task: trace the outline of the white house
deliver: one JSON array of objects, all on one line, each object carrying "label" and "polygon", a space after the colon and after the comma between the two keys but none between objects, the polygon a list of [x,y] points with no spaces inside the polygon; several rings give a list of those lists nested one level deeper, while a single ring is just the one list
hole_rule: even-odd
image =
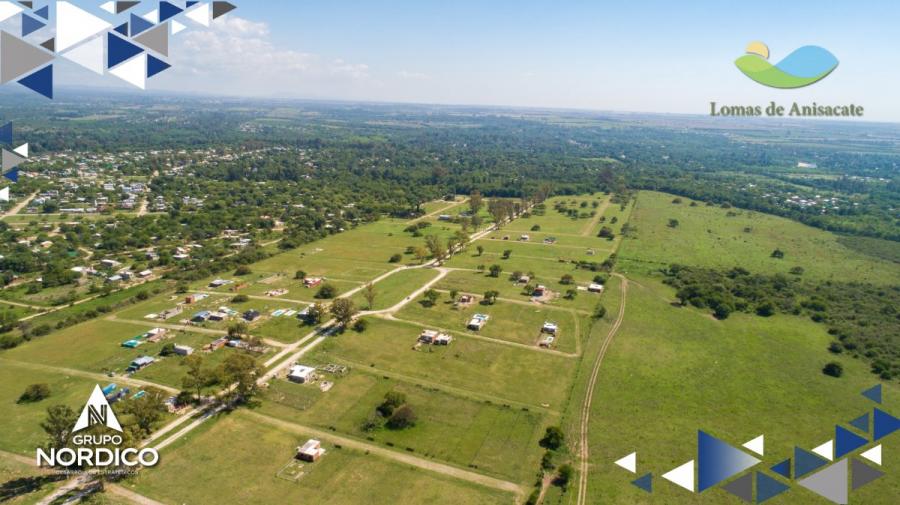
[{"label": "white house", "polygon": [[296,457],[301,460],[309,462],[316,462],[321,456],[325,454],[325,449],[321,447],[321,442],[314,439],[310,439],[302,446],[297,448],[297,453]]},{"label": "white house", "polygon": [[588,291],[591,292],[598,293],[602,293],[604,289],[604,286],[600,284],[595,283],[591,283],[588,287]]},{"label": "white house", "polygon": [[177,355],[184,356],[189,356],[194,352],[194,348],[184,345],[174,345],[174,351]]},{"label": "white house", "polygon": [[301,365],[295,365],[290,368],[287,378],[293,382],[302,383],[310,382],[316,378],[315,372],[315,368]]}]

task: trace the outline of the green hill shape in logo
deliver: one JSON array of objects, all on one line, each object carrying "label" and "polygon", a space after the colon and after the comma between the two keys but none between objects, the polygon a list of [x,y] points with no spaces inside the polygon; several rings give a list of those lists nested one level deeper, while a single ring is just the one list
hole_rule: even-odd
[{"label": "green hill shape in logo", "polygon": [[748,53],[740,57],[735,61],[735,65],[747,76],[758,83],[771,87],[785,89],[793,89],[810,85],[826,77],[837,67],[838,61],[830,52],[823,48],[816,46],[804,46],[793,52],[775,65],[771,64],[767,59],[768,55],[768,49],[763,43],[753,42],[748,48]]}]

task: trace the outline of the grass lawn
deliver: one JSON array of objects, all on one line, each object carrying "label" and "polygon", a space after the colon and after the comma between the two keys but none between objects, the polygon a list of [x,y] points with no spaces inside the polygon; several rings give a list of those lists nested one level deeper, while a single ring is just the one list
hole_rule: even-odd
[{"label": "grass lawn", "polygon": [[369,307],[363,290],[350,297],[357,308],[364,310],[381,310],[391,307],[400,302],[408,295],[437,276],[438,272],[432,269],[419,268],[400,271],[375,284],[374,289],[376,295],[373,306]]},{"label": "grass lawn", "polygon": [[[696,496],[656,477],[652,496],[628,484],[634,477],[612,462],[636,450],[640,474],[651,471],[657,476],[695,457],[697,430],[702,429],[737,446],[763,433],[766,444],[763,469],[790,457],[794,444],[809,450],[834,437],[834,427],[871,410],[874,404],[861,396],[859,392],[879,382],[863,362],[831,354],[825,349],[830,339],[823,326],[794,316],[761,317],[737,313],[720,322],[697,310],[670,306],[672,290],[648,278],[639,278],[629,286],[625,321],[605,358],[593,402],[590,432],[592,468],[589,483],[590,504],[668,503],[732,503],[736,498],[717,488]],[[900,477],[887,466],[888,475],[850,495],[853,503],[893,504],[900,495]],[[822,504],[823,499],[795,485],[792,490],[770,501],[774,504]],[[885,410],[900,414],[900,390],[895,383],[885,383]],[[846,370],[841,378],[828,377],[821,372],[824,363],[837,359]],[[886,466],[900,457],[895,433],[884,445]],[[562,503],[574,503],[574,496],[566,496]]]},{"label": "grass lawn", "polygon": [[38,471],[33,467],[0,452],[0,494],[3,498],[3,503],[10,505],[21,505],[35,503],[52,492],[65,477]]},{"label": "grass lawn", "polygon": [[314,328],[305,324],[295,316],[291,316],[271,317],[258,326],[254,326],[251,330],[252,335],[271,339],[285,343],[291,343],[295,342],[311,332]]},{"label": "grass lawn", "polygon": [[[339,378],[326,375],[322,379],[335,381],[335,386],[327,392],[321,392],[317,384],[305,385],[291,383],[281,379],[273,381],[260,411],[289,421],[325,429],[334,429],[341,433],[415,453],[420,456],[446,461],[464,468],[470,468],[509,480],[525,482],[532,477],[541,452],[538,442],[548,416],[539,412],[501,406],[367,373],[364,369]],[[419,419],[414,427],[404,430],[377,429],[373,431],[364,431],[361,426],[363,421],[372,416],[386,394],[391,391],[404,393]]]},{"label": "grass lawn", "polygon": [[[682,198],[683,204],[673,204],[673,195],[644,191],[639,193],[631,221],[636,230],[636,239],[626,238],[620,250],[620,270],[624,272],[647,272],[673,263],[716,268],[743,267],[755,273],[787,273],[793,267],[802,267],[806,278],[820,280],[864,281],[880,284],[900,284],[900,270],[895,263],[854,250],[842,244],[837,235],[783,218],[739,209],[724,209],[699,202],[695,207],[690,207],[690,199]],[[784,259],[771,258],[775,248],[784,251]],[[668,225],[670,219],[678,219],[678,226],[673,228]]]},{"label": "grass lawn", "polygon": [[484,505],[511,502],[512,496],[397,463],[383,458],[324,443],[327,454],[317,463],[304,465],[302,476],[296,480],[279,477],[279,472],[292,461],[297,446],[307,439],[277,428],[262,425],[238,411],[203,428],[162,452],[160,464],[155,468],[142,472],[125,485],[139,493],[166,503],[212,504],[233,503],[269,505],[275,503],[296,503],[334,505],[368,503],[420,503],[456,505]]},{"label": "grass lawn", "polygon": [[[574,219],[555,210],[554,206],[559,202],[564,202],[571,208],[578,210],[580,214],[586,214],[599,209],[592,206],[594,201],[601,205],[608,197],[601,194],[588,196],[554,197],[543,202],[546,208],[543,216],[536,215],[526,218],[515,220],[504,228],[504,230],[527,233],[536,225],[541,226],[541,231],[562,234],[581,235],[585,230],[589,231],[589,236],[594,236],[590,231],[594,229],[592,225],[593,217],[587,216]],[[586,207],[580,207],[582,202],[587,203]]]},{"label": "grass lawn", "polygon": [[561,399],[568,388],[574,368],[574,359],[468,338],[457,337],[450,346],[429,346],[414,352],[413,347],[423,326],[369,317],[369,328],[363,335],[352,332],[327,340],[314,353],[322,361],[344,361],[356,365],[367,366],[404,375],[418,382],[441,384],[487,395],[535,406],[547,404],[552,408],[560,408]]},{"label": "grass lawn", "polygon": [[[581,338],[579,323],[572,312],[535,304],[528,306],[500,301],[492,305],[482,305],[478,303],[463,307],[455,307],[445,294],[434,306],[428,307],[422,304],[422,300],[407,304],[396,316],[397,318],[456,332],[472,333],[486,337],[536,346],[538,341],[542,339],[541,328],[545,322],[552,322],[559,325],[558,335],[554,348],[567,353],[575,353],[577,348],[576,341]],[[489,315],[490,319],[480,331],[472,332],[465,327],[475,313]]]}]

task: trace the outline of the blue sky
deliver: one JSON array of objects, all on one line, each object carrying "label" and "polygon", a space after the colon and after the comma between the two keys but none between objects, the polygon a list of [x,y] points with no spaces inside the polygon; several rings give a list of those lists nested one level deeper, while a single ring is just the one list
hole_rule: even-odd
[{"label": "blue sky", "polygon": [[[900,102],[894,90],[900,89],[900,36],[894,25],[900,14],[898,3],[886,1],[827,3],[807,1],[703,1],[685,2],[641,1],[625,2],[566,0],[454,0],[231,0],[239,7],[208,30],[200,28],[176,36],[173,61],[178,68],[152,81],[151,87],[241,95],[461,104],[508,105],[707,114],[710,101],[732,105],[807,102],[834,104],[855,103],[866,107],[866,119],[900,121]],[[770,90],[745,78],[732,63],[754,39],[767,43],[774,63],[801,45],[816,44],[831,50],[841,62],[833,74],[819,83],[800,90]]]}]

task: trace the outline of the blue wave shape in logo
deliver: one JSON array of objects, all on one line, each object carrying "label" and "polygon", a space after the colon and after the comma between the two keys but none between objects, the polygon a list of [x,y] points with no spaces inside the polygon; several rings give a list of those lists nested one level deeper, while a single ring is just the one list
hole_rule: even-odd
[{"label": "blue wave shape in logo", "polygon": [[801,47],[791,53],[774,66],[784,72],[793,76],[803,78],[813,78],[834,69],[838,64],[837,58],[830,52],[822,47],[809,45]]}]

